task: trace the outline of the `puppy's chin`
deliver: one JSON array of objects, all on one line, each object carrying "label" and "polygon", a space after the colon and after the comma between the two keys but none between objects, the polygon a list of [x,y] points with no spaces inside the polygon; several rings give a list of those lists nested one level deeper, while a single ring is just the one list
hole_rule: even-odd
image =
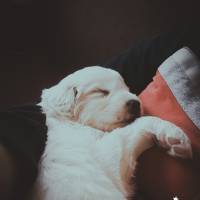
[{"label": "puppy's chin", "polygon": [[87,116],[79,115],[79,118],[76,118],[76,121],[81,124],[106,132],[110,132],[117,128],[121,128],[126,126],[134,122],[137,118],[141,116],[141,113],[138,112],[137,114],[123,113],[124,114],[119,116],[121,117],[114,117],[114,119],[105,120],[105,118],[97,117],[88,117],[87,119]]},{"label": "puppy's chin", "polygon": [[117,122],[113,124],[113,128],[114,127],[113,129],[118,128],[121,128],[126,126],[134,122],[137,118],[141,117],[141,113],[136,114],[138,115],[129,115],[129,117],[125,119],[120,122]]},{"label": "puppy's chin", "polygon": [[105,132],[110,132],[114,130],[115,129],[124,127],[134,122],[136,118],[133,118],[129,120],[125,120],[120,122],[109,123],[111,124],[107,123],[104,124],[96,123],[93,122],[93,123],[84,124],[86,125],[96,129],[98,129]]},{"label": "puppy's chin", "polygon": [[100,130],[104,132],[110,132],[115,129],[118,128],[123,127],[123,124],[121,123],[104,123],[93,121],[88,121],[83,123],[79,122],[82,124],[86,126],[87,126]]},{"label": "puppy's chin", "polygon": [[115,129],[124,127],[134,122],[135,120],[136,119],[132,120],[126,121],[128,120],[121,122],[117,122],[109,125],[105,125],[105,126],[98,128],[101,130],[106,132],[110,132],[114,130]]}]

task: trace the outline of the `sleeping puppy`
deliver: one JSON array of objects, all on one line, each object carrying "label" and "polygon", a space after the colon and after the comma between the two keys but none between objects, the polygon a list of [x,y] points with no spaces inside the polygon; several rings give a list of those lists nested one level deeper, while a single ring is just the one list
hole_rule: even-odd
[{"label": "sleeping puppy", "polygon": [[156,143],[167,150],[167,154],[184,158],[191,158],[192,154],[190,142],[181,129],[170,123],[155,117],[141,117],[141,106],[138,97],[130,92],[119,73],[110,69],[95,66],[82,69],[68,76],[56,85],[48,89],[43,90],[40,105],[47,117],[46,121],[48,128],[48,137],[45,150],[41,159],[39,176],[35,185],[33,199],[36,200],[123,200],[128,199],[134,195],[133,190],[133,186],[129,184],[136,167],[138,157],[146,150],[151,147]]}]

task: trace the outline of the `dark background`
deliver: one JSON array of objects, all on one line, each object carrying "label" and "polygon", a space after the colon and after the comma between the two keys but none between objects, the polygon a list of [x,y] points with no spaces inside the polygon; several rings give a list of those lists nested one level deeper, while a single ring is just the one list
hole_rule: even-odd
[{"label": "dark background", "polygon": [[[43,88],[48,87],[55,83],[68,74],[82,66],[95,65],[102,63],[117,55],[129,47],[135,42],[142,39],[155,37],[161,33],[180,27],[191,25],[199,32],[200,26],[200,6],[198,1],[190,0],[184,0],[180,1],[176,0],[112,0],[101,1],[93,0],[12,0],[2,1],[0,7],[0,106],[12,104],[22,104],[36,101],[39,97]],[[156,165],[160,162],[159,157],[154,155],[152,159],[146,162],[149,168],[154,169],[152,176],[156,173],[158,169]],[[149,180],[150,187],[145,187],[149,189],[159,193],[152,183],[155,177],[151,177]],[[162,177],[157,177],[160,181],[161,194],[165,189],[165,185],[162,181]],[[138,177],[147,177],[141,169],[142,174]],[[142,182],[148,182],[148,179]]]},{"label": "dark background", "polygon": [[36,101],[40,95],[42,89],[53,84],[80,66],[95,65],[103,62],[118,54],[140,39],[152,37],[161,33],[186,24],[194,24],[199,30],[199,23],[200,15],[198,1],[156,0],[109,0],[105,1],[89,0],[57,0],[53,1],[49,0],[14,0],[6,1],[0,8],[0,16],[1,20],[0,29],[0,105],[18,104]]}]

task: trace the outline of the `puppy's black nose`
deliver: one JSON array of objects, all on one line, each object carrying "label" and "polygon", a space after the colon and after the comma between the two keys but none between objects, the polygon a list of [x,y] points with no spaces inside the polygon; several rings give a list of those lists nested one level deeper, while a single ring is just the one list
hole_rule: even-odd
[{"label": "puppy's black nose", "polygon": [[129,114],[130,113],[137,117],[138,116],[140,115],[140,102],[137,100],[129,100],[126,104]]}]

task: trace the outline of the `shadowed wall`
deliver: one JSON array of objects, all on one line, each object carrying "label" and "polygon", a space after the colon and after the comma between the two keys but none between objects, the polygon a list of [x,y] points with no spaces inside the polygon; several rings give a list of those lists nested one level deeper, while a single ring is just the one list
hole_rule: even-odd
[{"label": "shadowed wall", "polygon": [[151,1],[145,0],[130,0],[124,1],[116,0],[104,1],[88,0],[82,1],[60,0],[56,1],[38,0],[13,0],[1,7],[0,67],[0,85],[1,95],[0,102],[2,105],[9,104],[16,104],[35,101],[40,94],[42,88],[50,86],[63,77],[80,66],[95,65],[103,62],[111,58],[130,46],[135,41],[145,38],[154,36],[162,32],[189,22],[195,24],[194,20],[197,21],[200,15],[198,13],[199,7],[195,1],[163,1],[155,0]]}]

